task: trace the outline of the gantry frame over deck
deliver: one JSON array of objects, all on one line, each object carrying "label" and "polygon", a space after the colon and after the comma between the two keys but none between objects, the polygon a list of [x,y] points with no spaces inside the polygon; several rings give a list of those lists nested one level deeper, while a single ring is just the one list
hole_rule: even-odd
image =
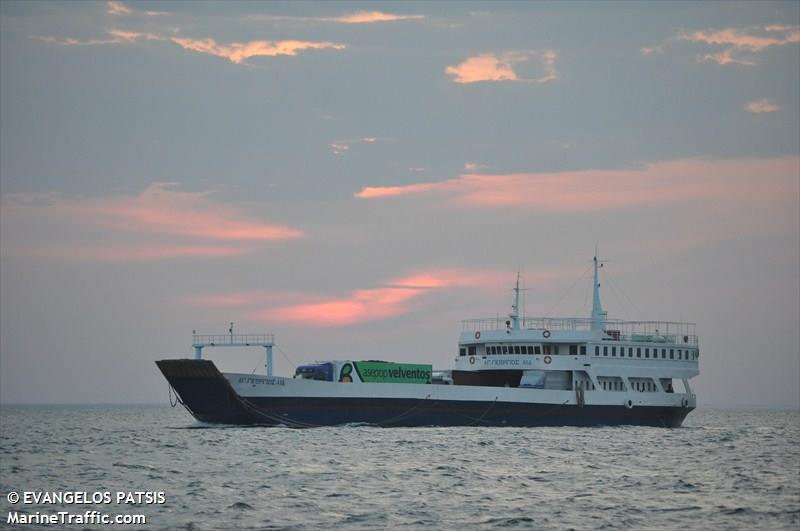
[{"label": "gantry frame over deck", "polygon": [[195,351],[195,359],[202,359],[202,349],[208,347],[262,347],[266,349],[266,370],[267,376],[272,376],[273,372],[273,354],[272,349],[274,345],[274,334],[234,334],[232,323],[228,334],[198,334],[193,330],[192,345]]}]

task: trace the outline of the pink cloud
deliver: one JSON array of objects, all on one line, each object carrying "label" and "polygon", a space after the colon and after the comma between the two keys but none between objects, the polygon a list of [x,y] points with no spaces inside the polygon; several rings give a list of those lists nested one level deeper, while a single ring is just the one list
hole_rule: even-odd
[{"label": "pink cloud", "polygon": [[214,258],[238,256],[251,252],[251,248],[239,246],[137,244],[127,245],[107,245],[77,244],[73,245],[55,244],[21,245],[13,247],[12,251],[17,255],[35,258],[55,259],[68,261],[83,262],[87,261],[98,262],[148,262],[168,259],[187,258]]},{"label": "pink cloud", "polygon": [[[253,251],[257,242],[292,239],[304,236],[301,230],[281,225],[270,224],[250,218],[232,207],[213,201],[208,192],[183,192],[166,183],[153,183],[139,195],[96,198],[68,198],[56,194],[42,195],[6,195],[2,201],[3,223],[16,224],[21,228],[9,234],[26,234],[26,227],[44,227],[42,242],[31,242],[28,236],[5,247],[19,254],[30,256],[104,261],[127,260],[142,261],[197,256],[216,257],[236,256]],[[61,234],[58,240],[65,238],[75,241],[68,245],[47,236],[56,233]],[[99,238],[104,243],[92,243]]]},{"label": "pink cloud", "polygon": [[217,43],[213,38],[197,39],[173,37],[171,41],[186,49],[225,58],[236,64],[240,64],[249,57],[264,56],[274,57],[279,56],[295,56],[301,51],[313,49],[344,49],[346,45],[329,42],[317,42],[290,40],[278,41],[259,41],[235,42],[227,45]]},{"label": "pink cloud", "polygon": [[651,163],[640,169],[624,170],[592,170],[552,173],[528,173],[497,175],[481,175],[469,174],[443,181],[384,187],[365,187],[354,195],[363,199],[411,195],[444,195],[452,204],[481,207],[512,206],[532,207],[544,211],[588,211],[619,208],[630,206],[685,201],[745,202],[750,201],[774,202],[785,199],[787,192],[797,189],[797,176],[800,171],[800,160],[796,157],[773,159],[702,160],[692,159]]},{"label": "pink cloud", "polygon": [[90,225],[116,230],[172,235],[217,240],[279,240],[301,237],[302,231],[284,226],[267,224],[248,219],[232,208],[210,201],[208,192],[184,192],[175,190],[170,183],[153,183],[137,196],[122,196],[93,199],[71,199],[56,197],[46,208],[48,214],[78,220]]},{"label": "pink cloud", "polygon": [[[494,292],[510,283],[513,276],[511,273],[492,270],[473,270],[461,268],[440,268],[419,271],[387,281],[381,285],[373,288],[357,289],[339,297],[309,293],[275,293],[254,291],[204,295],[185,298],[181,302],[192,307],[203,306],[215,308],[239,309],[243,318],[247,320],[318,327],[344,326],[391,318],[412,311],[430,295],[439,291],[457,287],[484,290]],[[533,275],[534,279],[550,278],[564,274],[562,270]]]},{"label": "pink cloud", "polygon": [[257,314],[257,319],[273,322],[301,324],[314,327],[343,326],[384,319],[409,312],[408,303],[422,295],[422,291],[412,288],[375,288],[377,289],[356,290],[346,297],[335,299],[324,299],[318,302],[291,305],[262,311]]},{"label": "pink cloud", "polygon": [[400,15],[375,11],[360,11],[351,14],[324,20],[326,20],[349,24],[359,24],[394,21],[409,20],[415,20],[424,19],[425,15]]},{"label": "pink cloud", "polygon": [[[412,272],[406,275],[388,280],[377,287],[357,289],[342,296],[335,296],[298,292],[271,292],[247,291],[197,295],[180,299],[180,303],[193,308],[206,307],[216,311],[223,308],[229,315],[232,311],[241,320],[320,328],[352,325],[387,319],[416,311],[436,294],[448,294],[453,289],[485,292],[492,296],[511,286],[515,273],[498,270],[457,268],[433,268]],[[530,271],[523,273],[523,280],[526,286],[535,286],[551,287],[560,280],[572,278],[580,272],[575,267]]]},{"label": "pink cloud", "polygon": [[148,40],[164,40],[163,38],[155,34],[121,30],[119,29],[113,29],[108,31],[108,34],[130,42],[134,41],[140,38],[144,38]]},{"label": "pink cloud", "polygon": [[427,18],[423,15],[404,15],[381,12],[382,11],[359,11],[353,13],[332,17],[313,17],[299,16],[277,15],[253,15],[247,18],[256,20],[302,22],[319,23],[317,22],[330,23],[355,24],[364,24],[410,20],[421,20]]},{"label": "pink cloud", "polygon": [[[445,69],[445,73],[453,78],[454,82],[463,84],[487,81],[511,81],[531,83],[542,83],[557,79],[559,75],[555,67],[557,56],[555,50],[546,50],[542,51],[508,52],[499,56],[491,53],[487,53],[476,56],[470,57],[460,64],[453,66],[449,66]],[[532,61],[538,61],[543,69],[543,73],[539,77],[531,78],[521,78],[515,70],[516,65]]]},{"label": "pink cloud", "polygon": [[776,112],[780,110],[779,106],[768,99],[762,99],[751,101],[746,103],[744,107],[748,112],[755,113],[767,113]]}]

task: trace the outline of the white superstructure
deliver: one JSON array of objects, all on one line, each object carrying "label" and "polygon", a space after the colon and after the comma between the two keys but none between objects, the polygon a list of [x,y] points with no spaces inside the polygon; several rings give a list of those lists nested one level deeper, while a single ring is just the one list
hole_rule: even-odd
[{"label": "white superstructure", "polygon": [[694,407],[697,400],[688,380],[699,374],[699,345],[694,323],[655,321],[628,321],[608,319],[600,301],[599,262],[594,256],[593,295],[592,314],[590,318],[563,318],[545,317],[523,318],[519,316],[519,279],[514,289],[515,300],[507,320],[496,318],[463,321],[454,373],[455,382],[471,385],[501,385],[549,390],[575,391],[577,402],[614,404],[622,402],[629,407],[639,404]]}]

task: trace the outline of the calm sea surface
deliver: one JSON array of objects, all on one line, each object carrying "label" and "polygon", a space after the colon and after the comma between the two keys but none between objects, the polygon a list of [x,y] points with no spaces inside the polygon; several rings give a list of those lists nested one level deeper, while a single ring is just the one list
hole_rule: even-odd
[{"label": "calm sea surface", "polygon": [[[312,429],[209,427],[199,425],[183,409],[157,406],[11,406],[0,408],[0,480],[1,528],[8,528],[8,511],[23,513],[98,510],[110,514],[146,514],[146,526],[115,526],[120,529],[318,529],[445,528],[488,529],[517,527],[543,529],[798,529],[800,525],[800,413],[795,411],[695,410],[680,429],[623,427],[607,428],[381,428],[353,427]],[[13,505],[6,499],[9,491],[164,491],[167,499],[163,505]],[[44,526],[18,526],[29,530]],[[99,527],[79,524],[78,529]]]}]

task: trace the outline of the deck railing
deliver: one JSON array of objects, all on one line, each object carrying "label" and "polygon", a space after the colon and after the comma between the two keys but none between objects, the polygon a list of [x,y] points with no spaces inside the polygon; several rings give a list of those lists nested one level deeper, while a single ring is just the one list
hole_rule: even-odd
[{"label": "deck railing", "polygon": [[266,346],[274,344],[274,334],[193,334],[192,339],[193,346]]},{"label": "deck railing", "polygon": [[[668,321],[628,321],[617,319],[605,319],[604,324],[604,330],[606,334],[606,340],[651,343],[697,344],[696,323]],[[520,329],[527,330],[572,331],[591,331],[592,318],[558,317],[527,317],[520,319]],[[506,330],[509,318],[491,318],[464,320],[461,325],[461,332]]]}]

